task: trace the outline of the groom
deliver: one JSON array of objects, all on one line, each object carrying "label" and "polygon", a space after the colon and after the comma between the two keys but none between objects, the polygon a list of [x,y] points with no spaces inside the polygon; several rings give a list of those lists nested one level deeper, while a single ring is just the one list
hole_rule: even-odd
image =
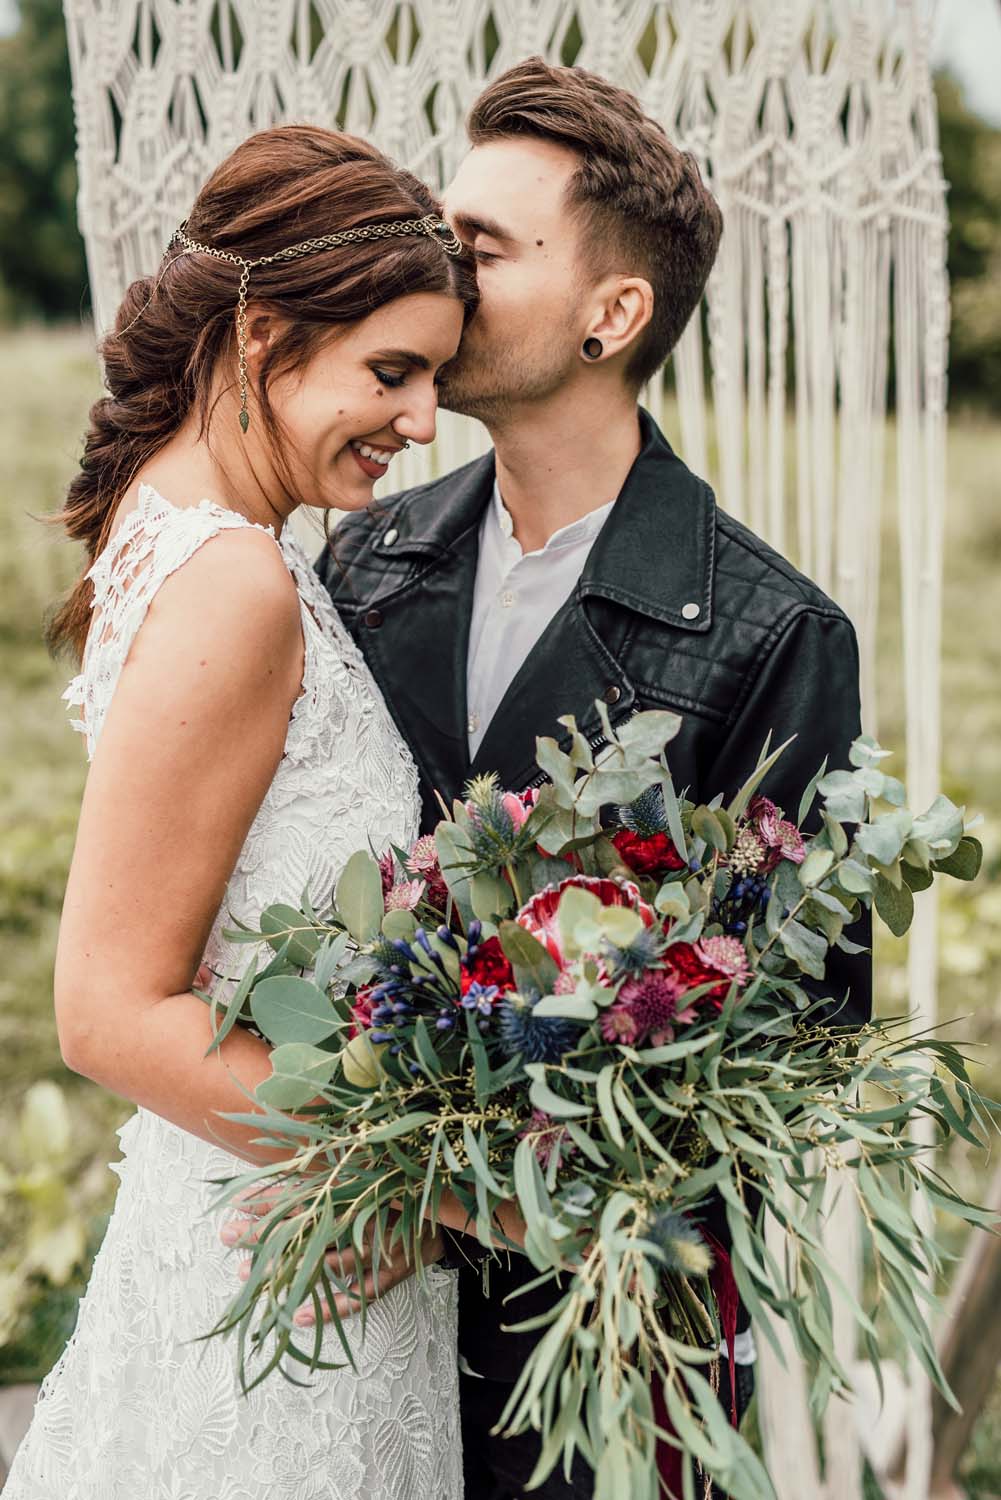
[{"label": "groom", "polygon": [[[709,486],[689,470],[636,400],[640,386],[662,366],[701,298],[719,244],[722,217],[691,156],[677,150],[631,95],[582,70],[550,67],[536,57],[506,72],[479,97],[468,121],[471,150],[445,195],[446,215],[477,256],[482,303],[456,358],[443,372],[441,405],[484,421],[495,450],[458,471],[344,519],[318,568],[341,615],[357,639],[421,771],[426,831],[437,822],[436,792],[451,800],[474,772],[496,770],[505,789],[520,790],[535,779],[534,738],[555,733],[557,716],[572,713],[594,744],[601,732],[596,699],[619,724],[641,709],[667,708],[683,716],[669,755],[675,784],[695,798],[733,792],[752,768],[770,730],[773,744],[797,736],[763,789],[795,816],[799,795],[825,755],[842,765],[859,726],[858,657],[853,628],[839,607],[753,534],[718,509]],[[545,1306],[549,1288],[505,1304],[507,1294],[535,1274],[522,1257],[491,1265],[486,1293],[473,1240],[452,1242],[460,1273],[460,1338],[466,1494],[479,1500],[519,1497],[538,1456],[533,1436],[502,1440],[489,1436],[534,1336],[500,1331]],[[839,954],[830,992],[846,998],[843,1015],[855,1021],[869,1015],[869,975],[865,960]],[[591,1472],[579,1460],[569,1484],[558,1469],[532,1496],[553,1500],[592,1495]],[[738,1366],[739,1388],[745,1394],[750,1371]]]}]

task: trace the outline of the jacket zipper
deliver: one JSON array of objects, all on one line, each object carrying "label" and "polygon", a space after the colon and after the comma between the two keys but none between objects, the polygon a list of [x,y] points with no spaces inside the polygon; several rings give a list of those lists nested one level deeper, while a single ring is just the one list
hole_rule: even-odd
[{"label": "jacket zipper", "polygon": [[[587,743],[592,752],[604,747],[608,742],[605,736],[600,733],[588,738]],[[540,788],[547,780],[547,775],[543,772],[527,783],[526,791]]]}]

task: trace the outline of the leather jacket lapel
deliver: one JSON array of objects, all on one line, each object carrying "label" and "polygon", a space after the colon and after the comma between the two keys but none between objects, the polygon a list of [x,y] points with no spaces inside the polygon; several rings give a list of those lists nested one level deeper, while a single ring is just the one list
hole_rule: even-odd
[{"label": "leather jacket lapel", "polygon": [[357,636],[394,718],[415,757],[427,790],[437,790],[447,799],[457,794],[469,775],[466,696],[466,664],[478,550],[479,524],[493,484],[493,454],[459,472],[454,488],[444,496],[439,486],[428,486],[427,502],[421,494],[397,512],[388,508],[381,546],[392,566],[355,614]]}]

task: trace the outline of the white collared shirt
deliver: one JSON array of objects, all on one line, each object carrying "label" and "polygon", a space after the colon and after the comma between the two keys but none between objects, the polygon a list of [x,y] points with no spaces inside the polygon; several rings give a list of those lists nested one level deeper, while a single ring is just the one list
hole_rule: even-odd
[{"label": "white collared shirt", "polygon": [[[492,500],[481,522],[467,662],[467,730],[470,756],[474,758],[490,722],[519,669],[564,602],[570,597],[581,575],[587,555],[613,507],[614,500],[555,532],[540,550],[525,554],[513,534],[513,522],[495,482]],[[539,726],[539,733],[554,733],[554,725]]]}]

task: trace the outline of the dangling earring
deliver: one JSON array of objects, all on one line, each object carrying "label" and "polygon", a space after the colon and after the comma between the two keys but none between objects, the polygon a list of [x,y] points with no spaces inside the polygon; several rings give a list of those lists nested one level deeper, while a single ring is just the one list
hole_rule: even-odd
[{"label": "dangling earring", "polygon": [[582,351],[585,357],[592,361],[600,358],[603,352],[603,345],[600,339],[592,336],[585,340],[582,347]]}]

